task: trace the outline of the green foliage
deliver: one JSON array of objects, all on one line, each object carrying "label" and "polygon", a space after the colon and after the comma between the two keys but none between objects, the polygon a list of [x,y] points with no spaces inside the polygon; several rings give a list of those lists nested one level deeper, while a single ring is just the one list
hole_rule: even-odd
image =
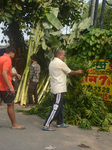
[{"label": "green foliage", "polygon": [[[100,96],[96,91],[94,91],[89,87],[83,87],[81,84],[81,75],[78,75],[74,76],[68,76],[67,86],[68,90],[68,91],[65,95],[64,99],[63,118],[65,123],[76,125],[79,125],[80,128],[89,129],[91,129],[93,125],[94,126],[98,126],[100,130],[110,131],[109,130],[110,124],[112,124],[112,114],[110,114],[109,115],[108,110],[104,102]],[[53,96],[50,92],[46,92],[42,101],[41,105],[31,109],[29,112],[31,115],[31,113],[35,114],[35,113],[42,117],[42,118],[46,118],[48,115],[52,107],[53,101]],[[87,62],[86,61],[82,62],[80,59],[76,59],[76,57],[74,56],[69,56],[67,60],[67,64],[71,67],[71,69],[77,70],[78,69],[83,69],[83,75],[87,75],[85,71],[88,66]]]},{"label": "green foliage", "polygon": [[79,39],[81,36],[81,32],[86,31],[84,30],[89,30],[91,24],[92,25],[93,24],[93,20],[90,18],[86,18],[85,20],[81,21],[78,23],[75,22],[72,27],[72,30],[68,39],[67,42],[69,48],[72,47],[74,46],[72,45],[76,45],[76,41],[73,39]]},{"label": "green foliage", "polygon": [[[73,20],[75,20],[77,22],[81,19],[80,14],[83,9],[84,9],[83,4],[83,0],[69,0],[63,1],[51,0],[45,1],[47,0],[29,0],[31,1],[25,0],[19,0],[13,1],[15,0],[10,0],[6,1],[2,0],[0,2],[0,23],[3,22],[5,27],[6,28],[1,30],[7,34],[4,35],[8,35],[6,31],[7,31],[8,26],[13,22],[15,22],[17,23],[19,27],[19,31],[21,31],[23,28],[25,32],[29,33],[29,29],[30,31],[32,27],[38,23],[38,21],[42,20],[46,17],[47,19],[51,21],[52,18],[52,24],[55,26],[56,23],[58,25],[58,29],[60,29],[60,21],[65,27],[65,25],[69,25],[69,26],[73,24]],[[59,10],[59,13],[57,21],[55,22],[57,15],[56,9]],[[51,12],[53,8],[56,8],[54,12]],[[18,37],[19,36],[15,37],[18,38]],[[10,33],[11,35],[11,30]],[[68,13],[65,13],[66,12]],[[13,30],[13,27],[12,28]]]},{"label": "green foliage", "polygon": [[50,20],[51,24],[59,30],[60,29],[63,27],[60,22],[53,13],[47,13],[46,16],[49,22]]},{"label": "green foliage", "polygon": [[110,113],[112,113],[112,102],[106,101],[105,100],[105,105],[106,105]]},{"label": "green foliage", "polygon": [[110,126],[112,123],[112,114],[108,113],[105,118],[102,124],[102,126],[98,129],[101,131],[105,131],[109,132],[110,130]]},{"label": "green foliage", "polygon": [[[69,85],[67,94],[66,94],[64,99],[65,99],[64,103],[63,114],[64,122],[68,124],[79,125],[80,128],[89,129],[91,129],[93,125],[94,126],[98,126],[99,128],[99,130],[108,131],[109,131],[110,126],[112,123],[112,114],[109,114],[107,109],[103,101],[99,95],[99,94],[86,87],[82,87],[81,85],[78,85],[74,87]],[[45,119],[48,115],[52,107],[53,100],[53,96],[50,92],[48,93],[46,92],[44,97],[42,103],[36,107],[32,107],[32,109],[27,112],[30,114],[38,114],[40,117]]]},{"label": "green foliage", "polygon": [[91,127],[91,123],[86,119],[82,119],[80,123],[79,124],[79,128],[89,129],[93,129]]},{"label": "green foliage", "polygon": [[[70,76],[68,82],[68,91],[66,95],[64,109],[64,116],[65,120],[64,121],[68,123],[79,125],[79,127],[81,127],[85,129],[91,129],[91,126],[99,126],[101,130],[109,131],[109,128],[112,123],[112,114],[109,114],[108,108],[100,96],[97,92],[92,90],[90,86],[86,87],[81,86],[81,75],[77,75],[74,77],[75,76]],[[78,57],[77,59],[77,55],[75,56],[70,56],[69,54],[69,58],[67,60],[68,66],[74,70],[82,69],[83,71],[83,75],[86,76],[87,76],[87,74],[86,70],[89,66],[87,59],[82,59],[82,57]],[[72,55],[72,53],[70,54]]]},{"label": "green foliage", "polygon": [[[83,69],[83,75],[68,76],[67,85],[68,91],[66,95],[65,94],[64,103],[63,114],[64,122],[70,124],[79,125],[80,128],[89,129],[91,129],[93,125],[94,126],[98,126],[100,130],[105,131],[109,131],[110,126],[112,123],[112,114],[110,114],[107,106],[104,102],[101,97],[97,92],[92,90],[89,86],[84,88],[81,84],[81,77],[83,76],[87,76],[87,68],[89,68],[91,64],[88,64],[89,60],[98,59],[103,57],[106,59],[112,60],[111,58],[112,34],[112,30],[109,31],[105,30],[96,29],[92,29],[91,32],[85,34],[79,41],[78,45],[77,45],[69,50],[69,49],[66,50],[66,54],[67,56],[66,61],[67,65],[73,70]],[[49,113],[52,106],[53,100],[52,101],[53,97],[52,94],[48,92],[49,93],[45,93],[45,95],[43,98],[41,105],[37,106],[36,108],[32,108],[29,112],[30,113],[36,113],[43,118],[46,118]],[[57,38],[53,37],[50,39],[50,43],[53,43],[53,39],[57,43],[59,43]],[[65,36],[63,39],[65,38],[66,41],[66,37]],[[54,47],[55,49],[55,44]]]},{"label": "green foliage", "polygon": [[52,107],[53,99],[53,94],[49,92],[50,93],[45,92],[44,95],[43,101],[42,101],[41,105],[37,105],[36,107],[32,107],[29,111],[24,111],[24,113],[31,114],[38,114],[41,118],[45,119],[48,115]]},{"label": "green foliage", "polygon": [[[112,20],[112,7],[106,4],[105,7],[104,19],[103,28],[108,30],[111,29],[111,25],[110,25]],[[102,4],[99,4],[98,12],[97,21],[97,25],[101,24],[100,23],[100,19],[101,15]],[[111,4],[112,4],[112,1],[110,0],[107,1]],[[111,15],[109,15],[110,13]]]},{"label": "green foliage", "polygon": [[[46,59],[51,59],[53,56],[54,51],[63,44],[62,46],[64,47],[68,44],[67,57],[66,61],[68,65],[72,70],[76,70],[81,69],[83,70],[83,75],[87,76],[87,68],[89,67],[88,60],[98,59],[102,57],[111,61],[112,37],[112,30],[109,31],[105,30],[95,29],[91,29],[91,31],[80,38],[80,36],[79,30],[83,28],[85,29],[85,23],[82,27],[79,23],[80,28],[78,28],[78,25],[74,26],[74,30],[72,36],[71,35],[68,43],[68,38],[67,36],[60,37],[57,35],[61,34],[54,31],[56,30],[51,30],[51,24],[53,25],[54,21],[49,24],[46,20],[47,17],[50,18],[46,15],[48,10],[49,9],[45,9],[45,13],[42,17],[42,21],[40,24],[41,28],[36,31],[39,31],[37,35],[38,35],[36,43],[39,47],[40,49],[44,49],[45,51],[44,55]],[[112,115],[108,114],[108,110],[103,101],[99,95],[99,94],[94,91],[92,91],[89,87],[85,87],[81,86],[81,79],[82,75],[76,75],[75,77],[71,76],[68,77],[67,86],[68,87],[68,91],[64,98],[65,100],[63,112],[64,120],[65,123],[67,123],[79,125],[79,127],[87,129],[91,129],[91,126],[99,126],[100,130],[104,130],[109,131],[109,127],[112,122],[111,121]],[[37,114],[43,118],[46,118],[49,113],[52,106],[53,100],[53,96],[50,92],[46,92],[44,96],[43,97],[42,103],[36,107],[32,107],[32,109],[27,113],[33,114]],[[74,40],[75,36],[76,37],[78,31],[79,44],[74,46],[71,43],[75,43]],[[72,0],[68,1],[64,1],[66,2],[62,5],[65,6],[70,2],[73,2]],[[91,24],[91,20],[88,20],[88,24],[85,20],[86,26]],[[56,7],[60,3],[59,1],[56,3]],[[37,48],[34,44],[34,46],[37,53]],[[59,12],[59,20],[61,20],[60,14]],[[73,46],[73,47],[69,50],[69,46]],[[43,16],[47,16],[45,19]],[[61,10],[62,7],[58,9]],[[74,36],[74,32],[76,35]],[[75,56],[73,55],[78,54]],[[75,5],[75,0],[74,3]],[[65,11],[64,14],[65,16]],[[61,22],[63,25],[62,21]],[[32,51],[32,46],[31,49]]]},{"label": "green foliage", "polygon": [[[112,28],[111,26],[112,18],[112,7],[106,4],[105,5],[104,20],[103,25],[103,29],[104,29],[108,30]],[[97,22],[97,27],[100,27],[100,20],[101,16],[102,2],[104,1],[99,1],[98,9]],[[83,19],[87,18],[89,13],[89,9],[90,5],[89,6],[89,1],[87,2],[85,2],[85,11],[83,11],[82,17]],[[111,4],[112,4],[112,1],[110,0],[106,0]]]},{"label": "green foliage", "polygon": [[[87,119],[89,123],[89,125],[94,126],[101,126],[108,111],[108,110],[105,106],[103,101],[99,95],[94,91],[93,91],[88,87],[86,87],[78,86],[78,83],[77,86],[73,87],[73,86],[69,88],[66,98],[66,104],[68,104],[68,102],[71,107],[75,112],[76,116],[80,116],[82,120],[83,119]],[[80,128],[83,124],[80,120],[79,120],[79,124],[81,124]],[[69,113],[68,117],[70,115]]]},{"label": "green foliage", "polygon": [[83,36],[79,41],[78,45],[73,48],[74,51],[77,51],[78,55],[78,57],[83,58],[81,59],[91,60],[95,59],[97,60],[101,58],[108,59],[112,64],[112,30],[107,30],[95,29],[91,29],[91,32],[88,33]]}]

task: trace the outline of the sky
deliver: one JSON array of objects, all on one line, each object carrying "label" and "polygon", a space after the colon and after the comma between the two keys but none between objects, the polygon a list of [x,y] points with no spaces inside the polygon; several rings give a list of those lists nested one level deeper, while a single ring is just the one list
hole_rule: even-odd
[{"label": "sky", "polygon": [[[2,44],[1,42],[2,38],[3,40],[3,36],[2,32],[1,27],[3,27],[3,24],[1,22],[0,27],[0,46],[3,46],[7,44],[3,42]],[[27,39],[29,39],[29,35],[28,37],[27,34],[24,34],[24,38]],[[64,33],[66,30],[66,28],[63,28],[62,32]],[[99,0],[99,2],[102,2],[104,0]],[[6,40],[8,40],[8,37],[5,37]],[[85,0],[87,2],[90,0]],[[70,29],[69,28],[69,30],[70,30]]]}]

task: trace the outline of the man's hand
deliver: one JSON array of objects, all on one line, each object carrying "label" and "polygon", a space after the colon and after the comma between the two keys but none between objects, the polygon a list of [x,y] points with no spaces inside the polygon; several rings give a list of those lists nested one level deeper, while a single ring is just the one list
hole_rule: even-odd
[{"label": "man's hand", "polygon": [[12,88],[9,89],[12,94],[16,93],[14,92],[16,91]]},{"label": "man's hand", "polygon": [[20,74],[16,74],[16,75],[19,80],[21,79],[21,75]]},{"label": "man's hand", "polygon": [[81,74],[84,72],[81,70],[76,70],[78,71],[70,70],[72,71],[68,74],[72,75]]},{"label": "man's hand", "polygon": [[84,72],[81,70],[77,70],[78,74],[82,74]]},{"label": "man's hand", "polygon": [[29,84],[29,80],[27,83],[27,87]]}]

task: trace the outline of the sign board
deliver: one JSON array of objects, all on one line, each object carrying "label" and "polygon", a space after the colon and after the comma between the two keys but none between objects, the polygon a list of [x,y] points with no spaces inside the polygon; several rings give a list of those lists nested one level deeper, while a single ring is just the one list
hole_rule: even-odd
[{"label": "sign board", "polygon": [[100,59],[99,61],[94,60],[91,68],[88,69],[88,76],[83,78],[83,80],[82,85],[85,86],[90,86],[90,88],[92,88],[94,90],[98,91],[101,95],[103,99],[108,101],[112,101],[112,69],[111,65],[109,61],[105,61],[104,59]]}]

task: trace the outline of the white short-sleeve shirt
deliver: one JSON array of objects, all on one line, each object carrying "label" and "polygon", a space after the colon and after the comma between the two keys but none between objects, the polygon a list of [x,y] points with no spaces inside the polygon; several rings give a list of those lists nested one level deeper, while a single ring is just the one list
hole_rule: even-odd
[{"label": "white short-sleeve shirt", "polygon": [[60,59],[56,57],[50,62],[49,66],[50,80],[51,87],[51,91],[53,94],[62,93],[67,91],[66,80],[66,75],[71,72],[71,69]]}]

